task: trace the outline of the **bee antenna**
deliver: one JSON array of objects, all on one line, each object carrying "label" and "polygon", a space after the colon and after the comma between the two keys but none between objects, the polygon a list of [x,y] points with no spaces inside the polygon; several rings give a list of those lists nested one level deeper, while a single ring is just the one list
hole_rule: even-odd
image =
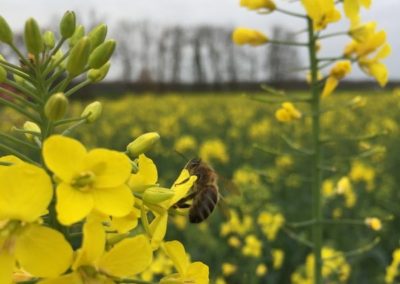
[{"label": "bee antenna", "polygon": [[186,161],[189,160],[184,154],[175,149],[174,150],[175,154],[176,153]]}]

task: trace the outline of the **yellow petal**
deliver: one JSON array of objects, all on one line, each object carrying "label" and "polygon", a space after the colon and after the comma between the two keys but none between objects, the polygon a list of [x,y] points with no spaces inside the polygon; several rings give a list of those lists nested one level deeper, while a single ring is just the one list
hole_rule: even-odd
[{"label": "yellow petal", "polygon": [[0,219],[14,219],[28,222],[32,222],[39,218],[46,209],[51,200],[53,192],[51,181],[46,172],[41,168],[25,163],[21,163],[16,165],[5,167],[4,166],[0,172]]},{"label": "yellow petal", "polygon": [[174,183],[171,189],[175,192],[175,195],[169,200],[165,203],[169,206],[171,206],[181,199],[186,196],[188,192],[193,185],[193,183],[197,180],[197,176],[190,176],[189,172],[185,169],[180,173],[180,175]]},{"label": "yellow petal", "polygon": [[152,160],[148,158],[142,153],[139,157],[138,163],[139,169],[138,173],[131,175],[128,184],[131,189],[135,192],[143,192],[147,187],[153,186],[157,183],[158,177],[157,169],[155,165]]},{"label": "yellow petal", "polygon": [[9,284],[7,283],[12,283],[12,275],[14,267],[15,261],[15,259],[13,255],[9,254],[6,250],[2,249],[0,249],[0,283],[4,283]]},{"label": "yellow petal", "polygon": [[103,255],[106,243],[106,235],[100,219],[95,216],[90,215],[87,220],[83,227],[83,237],[82,246],[78,253],[77,257],[73,265],[73,269],[76,270],[80,266],[88,265],[90,266],[94,266],[100,258]]},{"label": "yellow petal", "polygon": [[85,170],[89,170],[95,174],[95,182],[93,186],[98,188],[101,187],[115,187],[125,183],[128,179],[130,175],[132,169],[129,158],[126,155],[119,152],[106,149],[97,149],[90,151],[84,160],[84,166]]},{"label": "yellow petal", "polygon": [[344,0],[344,10],[346,15],[349,19],[353,19],[357,17],[359,12],[359,4],[358,0]]},{"label": "yellow petal", "polygon": [[386,66],[382,63],[375,63],[370,66],[369,73],[377,80],[381,87],[383,87],[387,84],[388,80],[388,70]]},{"label": "yellow petal", "polygon": [[86,150],[84,146],[77,140],[59,135],[55,135],[50,137],[44,142],[43,147],[43,157],[45,162],[47,166],[57,177],[66,182],[68,182],[80,171],[80,167],[84,158],[86,154]]},{"label": "yellow petal", "polygon": [[72,273],[55,278],[43,280],[38,282],[38,284],[84,284],[81,278],[78,274],[73,272],[74,273]]},{"label": "yellow petal", "polygon": [[64,225],[70,225],[81,220],[87,216],[93,208],[94,204],[93,200],[93,196],[88,192],[83,192],[76,189],[67,184],[62,183],[57,186],[57,200],[56,209],[60,223]]},{"label": "yellow petal", "polygon": [[116,230],[117,232],[122,234],[128,232],[132,230],[136,227],[138,223],[138,219],[140,216],[140,210],[133,208],[129,214],[125,216],[121,217],[113,217],[111,221],[111,230]]},{"label": "yellow petal", "polygon": [[71,265],[73,254],[72,248],[61,233],[49,228],[37,225],[30,225],[16,241],[15,254],[17,259],[22,268],[31,274],[38,277],[54,277],[58,276],[67,270]]},{"label": "yellow petal", "polygon": [[330,76],[327,80],[324,87],[322,94],[322,97],[326,97],[330,95],[336,88],[339,82],[336,78]]},{"label": "yellow petal", "polygon": [[168,242],[165,242],[163,245],[165,252],[172,261],[173,262],[175,267],[179,274],[184,275],[185,275],[188,269],[189,265],[188,257],[187,257],[184,246],[178,241],[172,241]]},{"label": "yellow petal", "polygon": [[150,226],[150,231],[152,236],[151,243],[153,250],[157,250],[165,236],[167,229],[168,215],[169,214],[166,213],[159,215],[151,222]]},{"label": "yellow petal", "polygon": [[151,246],[147,238],[143,235],[140,235],[133,238],[127,238],[118,243],[108,252],[101,258],[98,265],[100,270],[110,275],[121,278],[130,277],[144,271],[151,263],[153,258]]},{"label": "yellow petal", "polygon": [[208,266],[201,262],[195,262],[190,264],[187,270],[187,272],[185,276],[186,279],[194,280],[194,283],[199,284],[208,284],[209,282],[209,270]]},{"label": "yellow petal", "polygon": [[124,185],[120,185],[122,186],[111,188],[97,188],[92,191],[93,196],[94,204],[95,209],[104,214],[113,216],[118,217],[122,217],[128,214],[131,210],[133,206],[134,202],[133,195],[128,186]]},{"label": "yellow petal", "polygon": [[20,164],[25,162],[23,161],[19,158],[13,155],[8,155],[0,157],[0,162],[4,162],[14,164]]},{"label": "yellow petal", "polygon": [[375,57],[376,60],[379,60],[384,59],[390,55],[391,51],[391,46],[389,44],[385,44],[379,51]]}]

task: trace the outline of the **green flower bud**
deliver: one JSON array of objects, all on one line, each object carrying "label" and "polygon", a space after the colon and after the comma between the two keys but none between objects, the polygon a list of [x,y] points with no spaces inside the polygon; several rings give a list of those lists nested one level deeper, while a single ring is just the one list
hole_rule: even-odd
[{"label": "green flower bud", "polygon": [[[57,61],[58,63],[61,58],[62,58],[64,54],[62,50],[60,48],[51,58],[51,66],[52,64],[53,68],[56,63]],[[64,60],[57,66],[63,69],[65,69],[66,65],[66,60]]]},{"label": "green flower bud", "polygon": [[25,24],[24,37],[25,44],[27,49],[29,53],[36,55],[43,51],[44,47],[43,41],[39,26],[35,19],[31,18],[29,18],[26,22]]},{"label": "green flower bud", "polygon": [[115,49],[116,44],[115,40],[107,40],[107,41],[101,44],[96,48],[93,51],[90,55],[88,62],[89,67],[91,68],[95,68],[96,69],[101,67],[102,66],[109,60]]},{"label": "green flower bud", "polygon": [[[41,132],[40,127],[35,123],[30,121],[26,121],[23,126],[23,128],[24,130],[40,134]],[[31,141],[33,140],[33,135],[30,133],[25,133],[26,138]]]},{"label": "green flower bud", "polygon": [[146,189],[143,194],[143,201],[144,201],[151,204],[158,204],[162,202],[170,199],[174,196],[174,192],[172,190],[165,188],[156,187],[153,187]]},{"label": "green flower bud", "polygon": [[13,42],[13,34],[11,29],[6,20],[1,16],[0,17],[0,41],[1,41],[7,44],[12,44]]},{"label": "green flower bud", "polygon": [[96,101],[86,106],[81,115],[81,117],[86,117],[86,121],[89,123],[91,123],[98,119],[102,112],[102,105],[100,102]]},{"label": "green flower bud", "polygon": [[94,28],[88,33],[88,37],[90,38],[92,44],[91,51],[92,51],[98,46],[102,43],[103,43],[106,37],[107,33],[107,26],[104,24],[100,24]]},{"label": "green flower bud", "polygon": [[127,151],[131,156],[136,157],[150,150],[154,145],[160,138],[159,134],[156,132],[150,132],[142,135],[137,138],[127,146]]},{"label": "green flower bud", "polygon": [[62,93],[61,92],[59,93],[53,94],[47,101],[45,105],[44,110],[45,115],[48,119],[53,121],[61,119],[65,116],[68,106],[68,100],[66,96]]},{"label": "green flower bud", "polygon": [[15,74],[13,74],[14,81],[19,85],[24,85],[25,83],[25,79]]},{"label": "green flower bud", "polygon": [[54,33],[50,31],[46,31],[43,35],[43,40],[44,44],[47,49],[51,49],[54,48],[55,44],[55,38]]},{"label": "green flower bud", "polygon": [[69,46],[71,47],[75,45],[85,34],[85,29],[83,25],[78,25],[80,26],[76,27],[75,31],[71,37],[69,39]]},{"label": "green flower bud", "polygon": [[87,78],[92,82],[99,82],[103,80],[106,76],[108,73],[111,64],[112,63],[108,62],[101,67],[102,68],[96,69],[90,69],[87,74]]},{"label": "green flower bud", "polygon": [[84,70],[90,54],[90,45],[91,47],[90,39],[87,37],[82,37],[76,45],[74,45],[70,52],[67,63],[66,68],[70,75],[70,76],[74,77],[77,76],[83,72]]},{"label": "green flower bud", "polygon": [[65,39],[69,38],[74,34],[76,26],[76,17],[74,12],[72,11],[67,11],[61,20],[60,25],[60,32],[61,36]]}]

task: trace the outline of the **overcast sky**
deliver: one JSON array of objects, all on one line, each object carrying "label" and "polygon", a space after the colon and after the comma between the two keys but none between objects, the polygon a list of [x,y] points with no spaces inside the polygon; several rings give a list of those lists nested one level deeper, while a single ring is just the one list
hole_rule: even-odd
[{"label": "overcast sky", "polygon": [[[272,26],[279,23],[292,30],[297,31],[302,29],[302,21],[297,20],[278,13],[267,15],[260,15],[239,7],[239,0],[112,0],[1,0],[1,7],[0,14],[7,19],[11,26],[17,29],[21,29],[25,20],[32,15],[42,24],[47,24],[54,19],[54,15],[61,15],[67,10],[75,10],[80,18],[87,18],[93,9],[99,17],[106,20],[112,32],[113,25],[120,20],[141,20],[146,19],[153,23],[164,24],[180,24],[184,25],[197,24],[208,24],[255,27],[262,30],[267,34]],[[387,30],[388,40],[392,46],[392,54],[386,61],[390,71],[390,78],[395,79],[400,79],[400,0],[373,0],[372,9],[363,12],[362,19],[366,21],[378,21],[378,27]],[[326,40],[323,44],[323,54],[329,56],[337,55],[348,40],[345,36],[331,40]],[[290,4],[288,0],[276,0],[277,4],[288,9],[300,11],[299,3]],[[330,31],[342,31],[348,28],[347,20],[331,26]],[[353,76],[360,77],[360,72],[354,71]]]}]

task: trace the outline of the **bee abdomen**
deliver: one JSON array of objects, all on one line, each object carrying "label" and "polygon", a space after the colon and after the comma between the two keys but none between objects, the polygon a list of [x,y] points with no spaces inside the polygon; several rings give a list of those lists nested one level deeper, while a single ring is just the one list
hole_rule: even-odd
[{"label": "bee abdomen", "polygon": [[193,203],[189,211],[189,221],[192,223],[199,223],[203,221],[208,218],[211,213],[212,213],[218,202],[218,190],[214,185],[210,185],[198,192],[197,196],[193,199]]}]

